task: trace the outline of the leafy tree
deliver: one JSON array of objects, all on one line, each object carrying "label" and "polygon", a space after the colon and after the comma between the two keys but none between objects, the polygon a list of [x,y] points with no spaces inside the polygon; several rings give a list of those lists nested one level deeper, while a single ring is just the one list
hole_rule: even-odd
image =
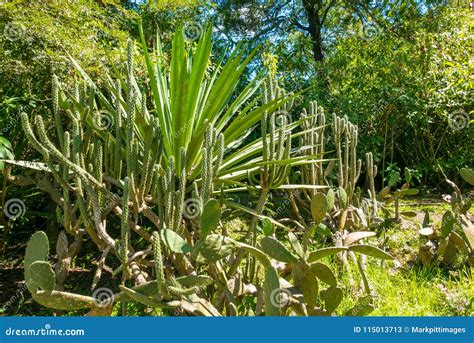
[{"label": "leafy tree", "polygon": [[425,181],[436,181],[437,164],[443,166],[453,175],[468,161],[472,161],[472,139],[473,129],[469,122],[473,106],[472,68],[469,49],[466,48],[469,40],[469,9],[449,6],[434,8],[426,12],[422,20],[405,21],[399,34],[381,31],[376,35],[366,39],[350,36],[339,41],[327,61],[326,70],[331,81],[332,102],[335,111],[347,114],[363,128],[362,139],[368,149],[376,151],[384,169],[389,163],[397,163],[401,166],[415,167],[424,173]]},{"label": "leafy tree", "polygon": [[60,75],[62,79],[71,79],[75,77],[71,64],[67,61],[67,53],[78,59],[87,71],[94,75],[104,75],[104,65],[119,63],[122,59],[120,53],[124,48],[128,36],[126,31],[121,28],[134,15],[119,6],[103,4],[84,0],[78,1],[29,1],[18,0],[5,3],[0,7],[0,45],[4,46],[0,53],[0,97],[0,121],[2,128],[0,135],[12,141],[16,155],[23,151],[25,139],[20,133],[18,114],[22,111],[44,113],[50,110],[44,105],[51,96],[51,76],[53,72]]}]

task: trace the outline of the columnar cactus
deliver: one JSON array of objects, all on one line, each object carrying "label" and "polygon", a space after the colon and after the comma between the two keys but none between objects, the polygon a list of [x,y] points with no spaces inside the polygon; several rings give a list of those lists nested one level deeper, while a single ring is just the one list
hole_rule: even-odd
[{"label": "columnar cactus", "polygon": [[377,216],[378,212],[377,202],[375,190],[375,177],[377,174],[377,165],[374,164],[373,158],[373,154],[370,152],[366,154],[366,164],[368,180],[369,180],[370,193],[369,195],[373,205],[373,212],[372,214],[374,217]]},{"label": "columnar cactus", "polygon": [[223,160],[225,145],[223,133],[218,135],[213,125],[209,124],[206,129],[204,141],[202,164],[202,183],[200,199],[203,207],[211,197],[214,191],[214,187],[219,170]]},{"label": "columnar cactus", "polygon": [[[284,106],[280,109],[272,113],[265,112],[262,118],[261,124],[262,142],[262,160],[263,164],[258,170],[260,190],[260,196],[255,211],[259,216],[263,211],[268,194],[271,189],[277,188],[287,180],[291,168],[286,164],[281,165],[272,162],[288,159],[291,151],[291,133],[288,129],[289,111],[292,106],[292,102]],[[263,85],[263,101],[267,103],[280,97],[284,96],[284,90],[280,88],[273,78],[269,77]],[[250,226],[250,230],[255,230],[258,217],[254,216]],[[252,243],[255,244],[255,238]]]},{"label": "columnar cactus", "polygon": [[[183,219],[183,215],[193,219],[197,218],[201,212],[200,203],[193,203],[185,209],[186,184],[187,178],[185,168],[185,160],[186,158],[184,150],[182,150],[179,165],[182,167],[179,173],[175,172],[176,164],[174,158],[169,159],[167,170],[161,175],[159,175],[159,169],[156,173],[157,184],[154,196],[155,196],[158,210],[158,227],[161,229],[167,229],[182,234],[186,229]],[[176,174],[180,176],[177,179]]]},{"label": "columnar cactus", "polygon": [[358,129],[357,126],[350,123],[347,117],[348,116],[341,118],[333,114],[333,123],[332,123],[334,143],[335,144],[338,163],[338,172],[337,177],[338,181],[338,185],[344,189],[348,195],[350,204],[355,187],[361,171],[361,160],[357,158]]},{"label": "columnar cactus", "polygon": [[[301,140],[301,145],[305,148],[304,153],[308,156],[324,156],[325,152],[326,136],[325,138],[326,118],[323,107],[317,105],[317,101],[312,101],[309,108],[309,112],[304,108],[301,114],[302,118],[306,118],[301,125],[304,130],[304,133]],[[315,185],[326,185],[325,170],[324,171],[323,160],[309,165],[302,166],[302,181],[304,184]],[[317,192],[314,190],[310,190],[311,198]]]}]

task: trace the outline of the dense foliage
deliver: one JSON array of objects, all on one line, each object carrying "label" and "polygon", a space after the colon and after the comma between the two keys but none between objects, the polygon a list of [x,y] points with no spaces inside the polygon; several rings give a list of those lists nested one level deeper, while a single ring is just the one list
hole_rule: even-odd
[{"label": "dense foliage", "polygon": [[123,57],[120,53],[126,46],[127,35],[122,29],[131,13],[126,12],[120,8],[107,6],[88,1],[70,1],[65,2],[49,1],[13,1],[3,3],[0,9],[0,43],[3,47],[0,51],[0,75],[2,81],[0,85],[0,122],[2,126],[0,136],[12,141],[16,155],[20,157],[23,151],[25,141],[18,136],[21,129],[18,113],[22,111],[41,113],[48,113],[50,107],[47,102],[51,97],[51,77],[53,73],[60,75],[62,79],[69,80],[75,77],[71,63],[67,59],[68,54],[74,56],[88,72],[98,75],[105,75],[104,67],[123,61]]},{"label": "dense foliage", "polygon": [[469,31],[471,14],[469,10],[443,8],[420,21],[409,23],[410,32],[405,35],[381,31],[368,38],[348,37],[336,45],[327,60],[327,69],[331,82],[334,111],[346,113],[364,129],[361,133],[366,148],[377,152],[376,157],[383,170],[390,164],[396,164],[401,168],[408,167],[418,169],[423,184],[436,182],[442,176],[438,164],[452,175],[474,159],[472,147],[474,134],[472,120],[474,87],[472,80],[473,66],[470,62],[471,54],[467,48],[472,37]]}]

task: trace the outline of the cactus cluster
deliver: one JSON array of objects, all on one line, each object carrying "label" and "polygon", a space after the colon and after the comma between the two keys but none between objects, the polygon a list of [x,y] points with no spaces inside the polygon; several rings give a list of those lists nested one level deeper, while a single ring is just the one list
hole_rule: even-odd
[{"label": "cactus cluster", "polygon": [[338,185],[346,191],[349,203],[350,203],[360,174],[362,165],[361,160],[357,158],[358,131],[358,127],[350,122],[347,117],[340,118],[334,114],[333,117],[332,127],[338,165],[338,171],[337,175]]},{"label": "cactus cluster", "polygon": [[[419,261],[426,267],[430,267],[435,264],[443,263],[449,265],[454,263],[459,256],[465,256],[465,260],[474,268],[474,225],[468,218],[467,214],[471,206],[471,201],[469,197],[464,197],[456,184],[447,178],[446,181],[453,189],[453,193],[444,199],[451,204],[451,210],[447,210],[443,215],[441,223],[430,223],[429,211],[425,213],[425,217],[419,231],[421,238],[419,249]],[[472,172],[464,168],[460,173],[467,183],[474,184],[474,179],[472,179]]]},{"label": "cactus cluster", "polygon": [[[362,170],[362,161],[357,157],[358,127],[350,122],[347,117],[339,117],[333,113],[331,125],[332,129],[329,135],[326,130],[327,119],[323,108],[315,102],[311,102],[309,109],[303,109],[301,126],[303,130],[301,135],[302,154],[309,158],[322,157],[326,158],[308,165],[302,165],[300,173],[294,174],[300,177],[302,183],[313,187],[297,194],[289,192],[292,208],[301,223],[305,222],[301,213],[302,209],[309,213],[314,213],[314,198],[316,194],[323,192],[331,198],[333,206],[326,211],[334,226],[341,231],[345,228],[370,226],[368,220],[372,217],[376,217],[378,212],[377,203],[375,199],[375,189],[374,180],[377,174],[377,169],[371,153],[366,154],[366,174],[369,181],[368,196],[372,204],[370,214],[365,211],[363,205],[362,190],[356,186]],[[335,180],[333,176],[334,170],[336,175]],[[334,150],[334,156],[329,155]],[[317,219],[316,224],[321,224]]]},{"label": "cactus cluster", "polygon": [[[306,119],[301,124],[304,133],[301,139],[301,145],[305,148],[303,152],[308,156],[323,156],[325,152],[326,139],[325,135],[326,123],[326,116],[324,112],[324,108],[318,105],[316,101],[311,101],[308,112],[304,107],[301,114],[302,119]],[[323,161],[320,161],[307,166],[302,166],[301,174],[303,183],[313,185],[325,185],[328,183],[326,179],[333,164],[329,164],[328,168],[324,169]],[[310,189],[310,198],[314,195],[315,191]]]},{"label": "cactus cluster", "polygon": [[44,306],[62,310],[74,310],[88,308],[92,309],[98,306],[92,297],[79,295],[58,290],[54,271],[48,260],[49,252],[49,242],[48,238],[44,232],[40,231],[31,236],[26,249],[24,263],[25,275],[25,279],[28,289],[36,301]]},{"label": "cactus cluster", "polygon": [[[61,92],[58,78],[53,75],[53,110],[55,126],[54,132],[47,130],[42,116],[35,116],[33,124],[26,113],[21,113],[22,125],[30,142],[41,154],[55,183],[63,190],[62,196],[56,197],[58,220],[65,228],[58,238],[57,251],[58,261],[55,276],[58,291],[62,289],[71,262],[79,251],[84,234],[88,235],[102,252],[101,262],[94,278],[92,290],[99,284],[106,257],[110,254],[116,256],[121,263],[117,271],[122,273],[122,287],[131,282],[139,286],[150,281],[147,263],[136,256],[146,256],[146,250],[137,249],[135,235],[156,246],[153,236],[141,223],[143,217],[160,230],[170,230],[188,236],[193,232],[185,227],[183,212],[187,190],[186,153],[181,148],[179,160],[175,161],[173,156],[164,161],[161,152],[161,132],[157,119],[150,116],[144,96],[136,90],[133,72],[132,47],[130,43],[126,80],[113,83],[112,102],[108,103],[92,84],[77,85],[73,97],[69,99]],[[209,124],[205,136],[202,163],[202,182],[195,187],[203,204],[207,204],[214,190],[214,183],[223,159],[224,137]],[[175,258],[172,253],[167,257],[176,268],[184,273],[194,270],[186,257]],[[107,225],[113,215],[120,218],[120,235],[114,236]],[[66,233],[75,237],[70,247]],[[204,220],[204,225],[209,232],[214,228]],[[97,111],[100,106],[107,108],[106,112]],[[50,186],[50,191],[55,192],[56,187]],[[138,128],[138,122],[147,124]],[[50,275],[49,269],[40,266]],[[45,285],[52,284],[49,279]]]},{"label": "cactus cluster", "polygon": [[373,158],[373,154],[370,152],[366,154],[366,165],[367,175],[369,182],[369,196],[371,200],[373,208],[373,212],[372,214],[375,218],[378,214],[378,207],[375,188],[375,178],[377,174],[377,165],[374,164]]},{"label": "cactus cluster", "polygon": [[[309,251],[305,246],[300,244],[296,235],[290,232],[287,236],[293,251],[287,248],[277,239],[273,236],[266,236],[260,242],[261,250],[277,261],[286,264],[282,270],[283,284],[289,298],[285,302],[283,310],[290,308],[296,313],[302,315],[331,315],[342,301],[343,293],[342,289],[338,287],[336,276],[328,266],[320,261],[322,258],[344,252],[361,254],[383,259],[394,259],[391,255],[371,245],[356,243],[375,234],[371,232],[355,232],[347,235],[344,239],[344,245],[340,247],[332,247]],[[364,270],[361,266],[360,271],[364,284],[366,294],[354,308],[348,310],[346,315],[360,315],[370,313],[373,309],[373,305],[370,300],[372,295]],[[289,277],[294,283],[290,285],[286,280]],[[320,283],[326,284],[328,288],[322,289]]]},{"label": "cactus cluster", "polygon": [[[335,274],[319,258],[335,254],[353,258],[361,274],[366,295],[349,314],[369,313],[371,292],[359,254],[388,259],[392,257],[376,247],[357,243],[372,233],[352,232],[348,218],[355,218],[358,211],[355,204],[359,196],[355,189],[361,170],[361,161],[357,159],[357,127],[344,118],[333,116],[332,129],[336,158],[324,160],[328,140],[324,110],[314,102],[298,121],[292,123],[290,114],[295,97],[285,92],[272,75],[263,82],[261,107],[254,108],[260,97],[244,106],[257,82],[250,85],[236,103],[218,117],[223,108],[218,92],[206,85],[185,96],[196,97],[194,104],[182,104],[174,77],[182,77],[172,66],[169,95],[167,77],[160,64],[149,69],[153,100],[149,103],[147,92],[141,90],[134,75],[133,45],[129,44],[125,76],[109,80],[108,93],[104,93],[86,76],[86,84],[77,84],[71,97],[53,75],[53,127],[49,129],[40,115],[30,119],[26,113],[21,114],[22,124],[31,145],[40,152],[47,167],[42,178],[35,179],[41,189],[47,189],[57,206],[58,222],[65,228],[58,238],[56,249],[58,260],[54,270],[48,261],[49,242],[43,232],[36,233],[29,242],[25,262],[25,275],[33,298],[42,304],[58,309],[91,309],[92,314],[100,312],[101,304],[91,296],[64,292],[63,287],[69,270],[79,252],[83,240],[90,239],[99,250],[97,267],[90,290],[97,290],[107,269],[120,278],[108,308],[119,302],[135,301],[148,306],[195,315],[235,315],[245,294],[256,295],[256,314],[275,315],[289,313],[301,315],[332,315],[342,300],[343,290],[338,287]],[[292,200],[294,209],[302,202],[313,219],[311,226],[302,233],[289,233],[290,250],[277,240],[274,224],[288,228],[263,214],[271,193],[279,188],[302,190]],[[230,237],[220,222],[228,203],[225,195],[235,186],[259,193],[255,209],[239,206],[251,215],[249,227],[239,241]],[[261,138],[234,153],[226,160],[226,144],[240,141],[232,133],[239,125],[249,130],[260,119]],[[315,230],[329,227],[337,246],[311,251]],[[201,69],[183,68],[182,73],[189,72],[189,83],[195,83],[205,77],[203,64]],[[370,156],[368,178],[374,178],[377,171]],[[211,35],[207,32],[200,41],[202,54]],[[331,183],[331,172],[337,164],[337,183]],[[214,99],[206,106],[199,107],[201,97]],[[258,223],[263,219],[265,236],[261,239]],[[296,164],[300,170],[300,180],[293,181]],[[179,48],[182,37],[178,34],[173,43]],[[303,142],[299,146],[291,146],[299,136]],[[288,302],[282,303],[280,294],[288,294]],[[213,86],[223,91],[221,81]],[[375,194],[372,181],[370,195]]]},{"label": "cactus cluster", "polygon": [[[291,130],[289,130],[290,118],[290,111],[294,103],[291,101],[286,103],[275,111],[271,112],[267,111],[263,114],[261,122],[262,150],[262,164],[258,171],[259,177],[259,183],[263,194],[267,192],[271,189],[275,189],[282,185],[287,179],[291,168],[286,164],[282,165],[274,162],[282,161],[289,158],[291,149]],[[269,103],[277,99],[287,97],[285,92],[272,77],[268,77],[263,84],[263,103]]]}]

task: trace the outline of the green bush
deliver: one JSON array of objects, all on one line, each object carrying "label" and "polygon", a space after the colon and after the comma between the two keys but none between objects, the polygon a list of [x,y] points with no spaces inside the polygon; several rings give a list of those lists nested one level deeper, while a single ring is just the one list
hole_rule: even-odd
[{"label": "green bush", "polygon": [[78,1],[29,1],[17,0],[5,3],[0,8],[0,45],[4,48],[0,50],[0,124],[2,129],[0,135],[11,141],[16,155],[22,154],[24,145],[24,135],[19,135],[21,127],[18,114],[23,110],[42,114],[50,112],[48,101],[51,97],[51,76],[53,72],[59,75],[62,80],[70,80],[77,77],[67,57],[67,53],[75,56],[90,74],[103,77],[107,66],[123,61],[123,52],[128,35],[121,27],[127,20],[131,19],[132,14],[117,6],[103,5],[97,2],[84,0]]},{"label": "green bush", "polygon": [[472,147],[474,130],[472,123],[473,94],[471,53],[468,48],[470,36],[469,29],[470,9],[454,7],[440,7],[439,11],[425,17],[419,22],[408,21],[404,23],[405,31],[391,32],[382,30],[372,37],[363,39],[359,36],[350,36],[339,41],[327,60],[326,70],[331,81],[332,103],[334,110],[348,115],[361,129],[361,142],[367,150],[377,151],[375,159],[382,164],[382,171],[391,163],[397,163],[401,169],[406,165],[424,173],[424,182],[438,182],[437,163],[452,176],[469,161],[474,159]]}]

